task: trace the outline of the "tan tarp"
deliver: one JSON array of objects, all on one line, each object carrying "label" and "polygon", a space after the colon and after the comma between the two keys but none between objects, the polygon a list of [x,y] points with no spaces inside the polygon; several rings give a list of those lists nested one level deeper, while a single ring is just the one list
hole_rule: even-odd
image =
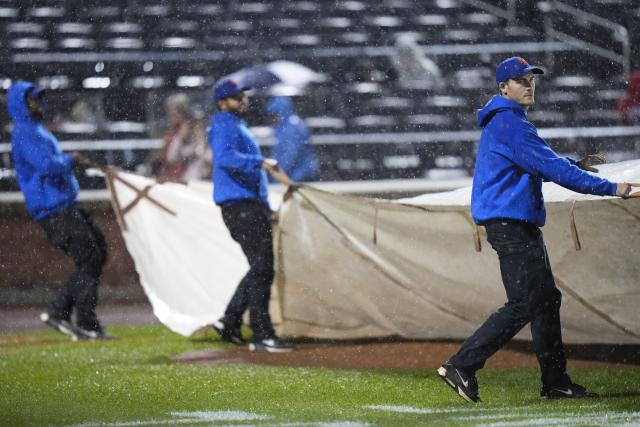
[{"label": "tan tarp", "polygon": [[[505,300],[497,260],[480,227],[481,252],[475,252],[475,228],[469,216],[469,189],[418,197],[397,202],[331,194],[306,186],[293,191],[280,209],[280,227],[275,236],[279,249],[277,259],[277,283],[272,313],[282,334],[297,336],[348,338],[398,335],[414,338],[464,338]],[[237,244],[231,239],[212,200],[210,183],[158,184],[149,179],[130,174],[118,174],[139,190],[134,190],[117,179],[111,183],[126,226],[123,235],[155,313],[166,326],[183,335],[190,335],[219,318],[247,266]],[[548,217],[544,232],[557,283],[564,295],[562,312],[564,341],[579,343],[640,343],[640,261],[640,199],[624,200],[580,195],[545,183]],[[604,166],[601,174],[615,180],[640,181],[640,160]],[[571,208],[582,249],[578,252],[571,234]],[[146,194],[173,212],[174,216],[137,193],[151,185]],[[279,206],[280,195],[273,193],[273,206]],[[125,207],[140,198],[133,208]]]},{"label": "tan tarp", "polygon": [[[283,332],[289,335],[340,338],[368,337],[394,334],[414,338],[465,338],[493,311],[505,302],[496,254],[487,243],[483,227],[479,228],[483,251],[476,252],[474,241],[475,228],[469,215],[469,189],[394,202],[336,195],[303,186],[282,207],[279,239],[283,255],[280,259],[279,272],[284,284],[282,294]],[[562,319],[564,340],[575,343],[640,343],[640,199],[625,200],[580,195],[551,184],[545,184],[548,220],[543,230],[557,285],[563,291]],[[601,173],[612,178],[634,182],[640,181],[640,161],[603,166]],[[576,252],[570,221],[572,206],[581,250]],[[527,329],[520,337],[530,337]]]}]

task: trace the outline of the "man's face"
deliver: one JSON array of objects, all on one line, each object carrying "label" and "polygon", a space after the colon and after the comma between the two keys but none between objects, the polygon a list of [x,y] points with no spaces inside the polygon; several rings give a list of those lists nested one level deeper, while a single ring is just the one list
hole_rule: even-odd
[{"label": "man's face", "polygon": [[530,72],[520,77],[512,79],[508,79],[507,81],[500,83],[499,88],[502,96],[515,102],[525,108],[527,108],[534,104],[535,100],[535,78],[534,74]]},{"label": "man's face", "polygon": [[36,120],[41,121],[44,115],[44,103],[42,97],[26,97],[26,105],[32,117]]},{"label": "man's face", "polygon": [[249,105],[249,99],[245,92],[241,91],[234,97],[229,97],[224,99],[219,102],[220,109],[223,111],[230,112],[236,114],[240,116],[244,115],[248,111]]}]

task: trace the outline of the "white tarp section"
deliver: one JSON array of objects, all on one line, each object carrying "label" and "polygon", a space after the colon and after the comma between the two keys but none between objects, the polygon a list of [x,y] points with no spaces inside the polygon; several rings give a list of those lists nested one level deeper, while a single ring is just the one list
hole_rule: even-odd
[{"label": "white tarp section", "polygon": [[[413,338],[465,338],[505,301],[497,256],[487,243],[483,228],[479,227],[483,250],[476,253],[474,242],[475,228],[469,214],[470,188],[394,202],[390,201],[340,196],[309,188],[301,188],[281,207],[280,244],[283,255],[280,259],[280,276],[285,280],[282,300],[283,332],[290,335],[349,338],[397,334]],[[543,229],[557,285],[563,291],[562,322],[565,341],[575,343],[640,343],[640,199],[605,198],[576,194],[549,182],[544,188],[548,214],[547,224]],[[640,160],[601,166],[601,174],[617,181],[640,182]],[[576,252],[571,233],[570,212],[575,199],[574,217],[582,249]],[[528,329],[520,337],[529,338]]]},{"label": "white tarp section", "polygon": [[[221,317],[238,283],[248,269],[248,265],[239,245],[232,240],[223,222],[220,210],[212,201],[212,185],[202,182],[192,182],[187,186],[175,183],[158,184],[153,180],[132,174],[119,172],[118,176],[139,190],[151,185],[148,195],[177,215],[171,215],[144,197],[122,216],[127,229],[122,232],[126,246],[134,261],[142,286],[152,305],[156,317],[173,331],[188,336]],[[136,197],[138,192],[126,185],[123,181],[116,179],[112,185],[122,212]],[[272,206],[278,206],[281,195],[273,194]]]},{"label": "white tarp section", "polygon": [[[487,244],[483,228],[479,228],[482,252],[475,251],[474,236],[475,228],[469,214],[470,188],[397,201],[344,196],[300,186],[280,208],[280,228],[276,228],[278,297],[271,308],[281,334],[296,336],[349,338],[397,335],[414,338],[465,338],[494,310],[505,302],[496,253]],[[230,237],[217,207],[212,204],[210,183],[160,184],[132,174],[118,174],[140,190],[151,184],[148,195],[178,215],[169,214],[144,197],[129,211],[126,207],[138,194],[116,179],[113,184],[127,229],[122,233],[157,318],[174,331],[188,336],[220,317],[240,279],[248,267],[239,247]],[[544,231],[556,281],[563,293],[562,322],[565,341],[576,343],[640,343],[640,262],[640,199],[601,198],[576,194],[552,184],[545,184],[548,218]],[[640,182],[640,160],[601,166],[601,175],[617,181]],[[576,228],[583,250],[575,251],[569,216],[573,205]],[[281,195],[275,194],[272,207],[278,207]]]}]

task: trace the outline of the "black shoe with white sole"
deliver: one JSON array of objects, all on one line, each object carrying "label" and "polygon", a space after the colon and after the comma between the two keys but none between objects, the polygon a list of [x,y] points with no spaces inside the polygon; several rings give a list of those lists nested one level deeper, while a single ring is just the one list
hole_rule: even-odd
[{"label": "black shoe with white sole", "polygon": [[478,386],[476,377],[473,375],[468,375],[453,366],[453,365],[446,363],[437,370],[438,374],[445,382],[450,387],[465,400],[471,403],[476,403],[481,401],[478,392]]},{"label": "black shoe with white sole", "polygon": [[295,350],[295,345],[289,342],[283,340],[276,336],[266,339],[258,340],[251,342],[249,346],[249,350],[255,352],[290,352]]},{"label": "black shoe with white sole", "polygon": [[77,341],[79,339],[74,327],[69,321],[61,319],[56,318],[52,316],[47,312],[40,313],[40,320],[47,325],[52,328],[68,336],[70,336],[73,341]]},{"label": "black shoe with white sole", "polygon": [[236,345],[243,345],[247,343],[242,336],[240,327],[234,328],[227,327],[224,321],[224,318],[218,320],[213,322],[212,327],[219,335],[222,341],[228,342],[232,343]]},{"label": "black shoe with white sole", "polygon": [[112,340],[116,338],[107,332],[100,326],[94,329],[87,329],[76,326],[75,331],[79,340]]},{"label": "black shoe with white sole", "polygon": [[571,383],[568,385],[543,387],[541,394],[541,399],[552,399],[575,398],[592,398],[599,397],[598,394],[591,392],[587,391],[586,388],[578,384]]}]

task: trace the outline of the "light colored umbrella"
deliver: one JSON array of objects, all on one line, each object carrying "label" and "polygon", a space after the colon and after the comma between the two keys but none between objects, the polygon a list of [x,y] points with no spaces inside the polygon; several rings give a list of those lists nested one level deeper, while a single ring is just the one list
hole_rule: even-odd
[{"label": "light colored umbrella", "polygon": [[240,86],[250,87],[254,89],[267,89],[272,92],[277,92],[282,95],[288,92],[296,92],[306,87],[311,83],[326,81],[326,76],[296,62],[284,60],[273,61],[273,62],[246,67],[224,77],[232,79],[238,82]]}]

